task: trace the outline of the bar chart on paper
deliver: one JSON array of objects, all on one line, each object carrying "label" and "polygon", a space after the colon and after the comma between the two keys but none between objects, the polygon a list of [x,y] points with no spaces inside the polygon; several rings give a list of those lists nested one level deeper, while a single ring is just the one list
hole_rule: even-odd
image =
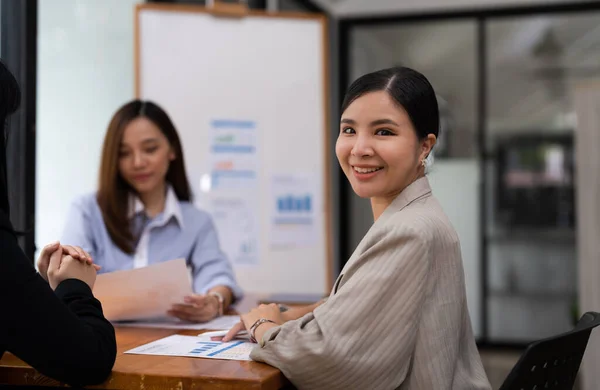
[{"label": "bar chart on paper", "polygon": [[232,360],[241,360],[245,361],[250,360],[250,353],[257,344],[243,341],[221,342],[204,341],[194,336],[172,335],[165,338],[146,344],[125,352],[129,354],[158,355],[192,357],[217,359]]},{"label": "bar chart on paper", "polygon": [[193,349],[188,353],[192,354],[196,354],[199,355],[205,352],[207,352],[211,351],[217,347],[222,343],[210,342],[198,342],[194,349]]}]

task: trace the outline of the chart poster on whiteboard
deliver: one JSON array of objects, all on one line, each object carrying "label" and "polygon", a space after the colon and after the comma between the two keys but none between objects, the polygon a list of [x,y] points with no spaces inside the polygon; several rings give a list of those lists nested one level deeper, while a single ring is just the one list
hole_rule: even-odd
[{"label": "chart poster on whiteboard", "polygon": [[320,229],[318,229],[322,216],[321,209],[320,188],[319,183],[315,175],[307,174],[295,174],[291,175],[277,175],[272,177],[271,190],[271,227],[270,242],[273,249],[286,249],[317,245]]},{"label": "chart poster on whiteboard", "polygon": [[211,138],[209,155],[210,173],[210,185],[208,206],[213,217],[219,237],[221,247],[233,265],[257,265],[259,260],[259,218],[257,214],[258,206],[258,178],[257,174],[258,160],[256,142],[256,125],[253,121],[237,120],[212,120],[211,125]]}]

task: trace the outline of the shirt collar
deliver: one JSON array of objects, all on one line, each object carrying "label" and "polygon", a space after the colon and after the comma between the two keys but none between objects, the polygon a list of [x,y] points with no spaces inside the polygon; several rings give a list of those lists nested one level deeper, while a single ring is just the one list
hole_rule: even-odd
[{"label": "shirt collar", "polygon": [[[170,218],[175,218],[179,225],[183,228],[183,219],[180,204],[176,194],[171,185],[167,185],[167,192],[165,202],[165,207],[162,213],[162,221],[166,223]],[[133,194],[130,194],[129,201],[131,206],[130,206],[128,215],[129,219],[140,213],[144,212],[145,208],[139,197]]]}]

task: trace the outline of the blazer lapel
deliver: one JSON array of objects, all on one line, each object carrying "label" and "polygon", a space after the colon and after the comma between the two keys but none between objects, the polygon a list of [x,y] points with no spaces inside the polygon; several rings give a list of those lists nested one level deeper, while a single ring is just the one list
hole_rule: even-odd
[{"label": "blazer lapel", "polygon": [[404,208],[415,201],[431,194],[431,188],[427,177],[423,177],[418,179],[405,188],[392,202],[384,211],[375,223],[371,227],[367,233],[363,238],[351,256],[346,263],[334,284],[331,294],[335,294],[339,286],[344,275],[345,270],[350,266],[357,255],[363,252],[362,248],[370,235],[374,231],[386,221],[390,216]]},{"label": "blazer lapel", "polygon": [[427,177],[423,177],[418,179],[405,188],[392,202],[385,210],[373,226],[377,225],[381,225],[393,214],[403,209],[410,204],[417,200],[430,195],[431,193],[431,188]]}]

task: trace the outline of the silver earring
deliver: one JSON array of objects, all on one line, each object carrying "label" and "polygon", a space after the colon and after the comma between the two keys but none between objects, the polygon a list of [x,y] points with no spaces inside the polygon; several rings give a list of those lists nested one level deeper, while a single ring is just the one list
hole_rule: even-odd
[{"label": "silver earring", "polygon": [[426,167],[426,160],[424,159],[421,160],[421,165],[424,167]]}]

